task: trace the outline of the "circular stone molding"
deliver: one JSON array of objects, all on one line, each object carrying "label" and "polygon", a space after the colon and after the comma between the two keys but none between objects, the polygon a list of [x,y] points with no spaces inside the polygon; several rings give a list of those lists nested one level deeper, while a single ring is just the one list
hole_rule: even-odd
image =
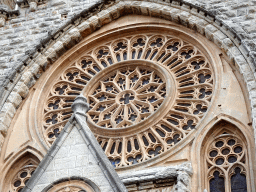
[{"label": "circular stone molding", "polygon": [[147,119],[154,120],[155,121],[160,115],[155,115],[157,110],[162,110],[160,106],[165,104],[171,100],[175,94],[175,84],[171,75],[171,74],[162,67],[150,61],[138,60],[131,60],[116,63],[103,70],[93,77],[84,88],[83,93],[88,99],[90,106],[88,113],[89,118],[88,121],[96,133],[99,132],[105,131],[104,128],[108,128],[107,132],[115,136],[116,129],[122,128],[123,132],[119,136],[127,134],[127,131],[131,132],[131,130],[138,131],[138,129],[144,127],[139,125],[145,124]]},{"label": "circular stone molding", "polygon": [[72,114],[71,106],[78,94],[82,94],[87,98],[91,108],[88,112],[88,124],[94,133],[99,143],[114,166],[119,167],[141,163],[169,150],[180,141],[184,139],[194,130],[209,108],[214,90],[214,76],[213,68],[203,51],[199,50],[196,45],[191,44],[189,39],[184,40],[173,35],[170,31],[161,33],[144,31],[122,33],[123,36],[105,38],[91,43],[79,58],[71,62],[62,65],[62,72],[58,74],[58,79],[52,83],[46,92],[47,96],[43,105],[45,109],[41,109],[43,118],[39,123],[42,134],[47,144],[51,145],[65,125]]}]

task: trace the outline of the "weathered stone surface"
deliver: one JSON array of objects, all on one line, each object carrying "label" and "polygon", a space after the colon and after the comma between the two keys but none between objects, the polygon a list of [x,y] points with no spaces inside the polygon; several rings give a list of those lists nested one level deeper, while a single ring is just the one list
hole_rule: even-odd
[{"label": "weathered stone surface", "polygon": [[9,102],[13,104],[16,108],[18,108],[22,101],[22,97],[16,92],[12,92],[9,96],[7,100],[7,102]]}]

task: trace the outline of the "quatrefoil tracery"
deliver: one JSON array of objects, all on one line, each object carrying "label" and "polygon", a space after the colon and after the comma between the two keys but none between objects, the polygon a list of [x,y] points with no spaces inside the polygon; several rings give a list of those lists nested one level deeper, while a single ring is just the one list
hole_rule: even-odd
[{"label": "quatrefoil tracery", "polygon": [[[57,82],[53,86],[48,98],[44,112],[43,132],[48,143],[52,144],[72,114],[71,105],[77,95],[82,93],[87,97],[90,107],[88,114],[88,123],[95,132],[96,137],[111,162],[117,167],[139,163],[154,157],[170,149],[194,130],[209,108],[214,90],[214,75],[211,65],[203,54],[194,46],[180,39],[165,35],[155,34],[141,34],[143,35],[126,36],[111,42],[107,42],[85,53],[79,60],[68,66]],[[117,129],[131,130],[127,136],[124,132],[112,132]],[[100,131],[106,129],[110,131]]]}]

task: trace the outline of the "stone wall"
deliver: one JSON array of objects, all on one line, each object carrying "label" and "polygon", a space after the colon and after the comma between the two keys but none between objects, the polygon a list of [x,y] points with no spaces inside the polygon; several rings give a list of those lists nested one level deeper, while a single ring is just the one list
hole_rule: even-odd
[{"label": "stone wall", "polygon": [[52,0],[43,4],[39,5],[35,11],[30,11],[29,7],[19,8],[20,14],[18,17],[9,18],[4,26],[0,28],[0,84],[2,84],[5,80],[12,72],[17,65],[19,65],[20,61],[22,57],[28,50],[33,49],[35,45],[39,44],[41,40],[45,39],[52,30],[56,30],[62,25],[69,20],[70,17],[84,9],[85,9],[99,1],[97,0]]}]

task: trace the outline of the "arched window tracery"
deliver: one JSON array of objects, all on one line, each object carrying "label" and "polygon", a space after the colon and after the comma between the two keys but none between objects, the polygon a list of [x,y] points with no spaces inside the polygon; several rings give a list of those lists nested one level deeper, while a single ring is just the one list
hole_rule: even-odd
[{"label": "arched window tracery", "polygon": [[209,192],[247,192],[247,180],[246,178],[249,172],[248,165],[247,147],[246,142],[243,136],[238,132],[236,127],[231,124],[222,122],[216,125],[215,129],[217,130],[212,134],[206,144],[207,145],[204,158],[206,165],[207,182],[209,187]]},{"label": "arched window tracery", "polygon": [[21,192],[33,174],[37,167],[40,162],[38,158],[32,154],[28,152],[27,152],[21,156],[19,159],[14,162],[10,169],[9,169],[5,178],[5,187],[4,191],[13,192]]}]

